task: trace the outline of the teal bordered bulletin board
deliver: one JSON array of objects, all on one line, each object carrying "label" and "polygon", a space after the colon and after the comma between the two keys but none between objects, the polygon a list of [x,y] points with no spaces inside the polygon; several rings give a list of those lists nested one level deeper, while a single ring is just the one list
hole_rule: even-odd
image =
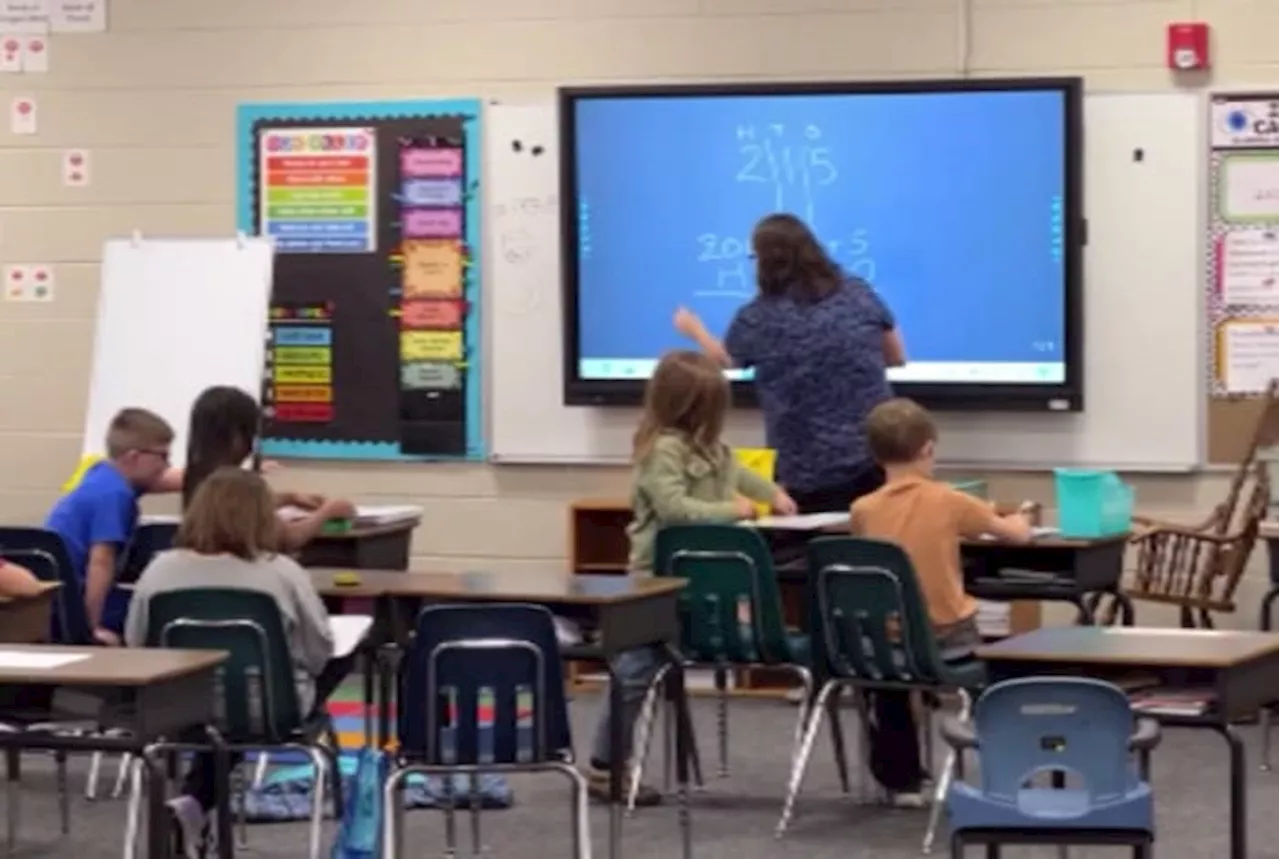
[{"label": "teal bordered bulletin board", "polygon": [[342,103],[245,104],[237,108],[238,228],[247,234],[272,236],[276,246],[269,346],[262,393],[264,412],[262,451],[268,456],[363,460],[483,459],[480,272],[480,101],[464,99]]}]

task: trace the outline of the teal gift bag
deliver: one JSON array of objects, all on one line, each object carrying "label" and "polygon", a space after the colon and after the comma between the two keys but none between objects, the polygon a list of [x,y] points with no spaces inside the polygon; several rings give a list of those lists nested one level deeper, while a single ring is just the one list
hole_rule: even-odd
[{"label": "teal gift bag", "polygon": [[384,816],[383,789],[388,771],[388,759],[385,753],[377,749],[365,748],[360,753],[355,775],[352,781],[339,833],[332,854],[332,859],[380,859]]}]

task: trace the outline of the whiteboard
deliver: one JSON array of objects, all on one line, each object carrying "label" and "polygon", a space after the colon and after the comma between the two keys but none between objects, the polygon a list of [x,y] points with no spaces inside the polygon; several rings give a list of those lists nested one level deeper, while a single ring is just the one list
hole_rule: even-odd
[{"label": "whiteboard", "polygon": [[105,243],[83,446],[84,455],[104,454],[106,429],[115,413],[125,407],[144,407],[164,417],[174,428],[173,465],[184,465],[190,407],[201,391],[212,385],[237,386],[258,399],[262,383],[273,265],[273,244],[266,238],[225,239],[170,239],[110,240]]},{"label": "whiteboard", "polygon": [[[1203,429],[1201,283],[1203,275],[1204,103],[1193,93],[1091,95],[1085,101],[1085,211],[1089,224],[1084,273],[1085,411],[1077,414],[939,414],[941,456],[948,465],[990,468],[1040,468],[1073,464],[1145,471],[1187,471],[1201,462]],[[563,406],[559,239],[558,126],[553,103],[520,105],[491,105],[486,116],[486,228],[491,237],[485,260],[492,460],[502,463],[625,463],[638,414],[632,409]],[[732,416],[726,433],[731,444],[753,447],[764,443],[760,414],[745,410]],[[904,331],[909,352],[912,332]]]}]

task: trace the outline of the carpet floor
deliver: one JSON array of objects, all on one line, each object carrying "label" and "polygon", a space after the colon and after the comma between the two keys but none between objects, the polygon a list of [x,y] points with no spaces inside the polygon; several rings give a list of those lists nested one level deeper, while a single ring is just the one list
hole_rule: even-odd
[{"label": "carpet floor", "polygon": [[[773,837],[786,778],[787,754],[796,709],[779,701],[735,701],[730,712],[730,777],[716,778],[714,709],[707,699],[698,699],[693,709],[708,786],[693,796],[694,855],[702,859],[905,859],[918,856],[926,815],[920,811],[894,811],[858,802],[856,782],[853,796],[841,795],[825,732],[818,741],[790,833],[780,841]],[[1227,754],[1221,738],[1204,731],[1170,730],[1153,758],[1153,786],[1158,801],[1156,855],[1162,859],[1223,859],[1227,854]],[[29,754],[25,764],[17,857],[119,858],[125,801],[105,799],[89,802],[82,795],[87,759],[72,759],[72,834],[60,837],[52,765],[49,759]],[[563,778],[513,777],[514,807],[481,815],[485,856],[536,859],[569,856],[569,792]],[[1259,770],[1259,727],[1241,728],[1248,744],[1249,859],[1277,859],[1277,775]],[[675,808],[668,805],[642,811],[624,823],[624,855],[633,859],[673,859],[680,855]],[[305,823],[251,825],[247,855],[261,859],[298,859],[306,854]],[[444,856],[442,813],[425,809],[407,814],[408,857]],[[580,753],[588,742],[598,699],[582,694],[571,706]],[[592,807],[594,855],[604,857],[607,818],[602,808]],[[1053,848],[1005,848],[1004,859],[1048,859],[1057,855]],[[1072,848],[1073,859],[1129,856],[1120,848]],[[466,815],[459,818],[459,856],[471,856]],[[103,769],[103,792],[109,792],[115,761]],[[846,733],[852,736],[855,716],[846,710]],[[660,759],[655,751],[652,772],[659,777]],[[945,839],[934,852],[946,856]],[[971,848],[968,857],[982,856],[980,849]]]}]

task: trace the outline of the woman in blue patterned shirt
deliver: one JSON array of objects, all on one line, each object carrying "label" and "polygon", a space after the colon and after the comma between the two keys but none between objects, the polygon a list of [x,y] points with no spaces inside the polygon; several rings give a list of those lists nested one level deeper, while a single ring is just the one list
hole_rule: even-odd
[{"label": "woman in blue patterned shirt", "polygon": [[884,477],[867,452],[864,430],[865,417],[874,407],[892,396],[885,368],[905,364],[904,346],[891,312],[869,284],[840,270],[805,223],[788,213],[765,217],[753,231],[752,248],[756,260],[758,295],[736,312],[723,343],[710,333],[697,316],[683,307],[675,315],[675,327],[725,367],[753,368],[759,403],[765,419],[767,444],[777,451],[776,479],[794,498],[802,513],[847,510],[855,499],[879,487]]}]

